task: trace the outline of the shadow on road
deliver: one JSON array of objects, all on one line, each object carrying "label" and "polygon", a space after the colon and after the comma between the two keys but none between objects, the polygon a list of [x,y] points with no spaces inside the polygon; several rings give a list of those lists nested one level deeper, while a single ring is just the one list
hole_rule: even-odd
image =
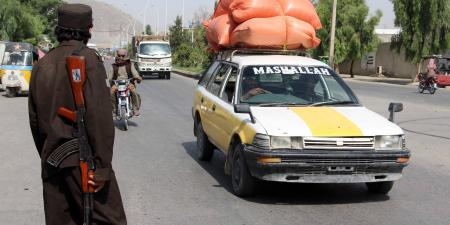
[{"label": "shadow on road", "polygon": [[[120,130],[125,131],[124,127],[121,121],[117,120],[113,120],[114,122],[114,126]],[[132,127],[138,127],[138,124],[132,121],[128,120],[128,125]]]},{"label": "shadow on road", "polygon": [[[346,204],[387,201],[391,198],[386,195],[377,195],[368,193],[364,184],[305,184],[283,183],[259,181],[257,192],[254,197],[245,198],[246,201],[262,204],[293,205],[315,205],[338,204]],[[199,161],[197,157],[197,152],[196,142],[186,142],[182,144],[188,155],[206,171],[221,185],[216,187],[224,187],[231,195],[232,191],[230,177],[224,173],[225,156],[217,150],[214,152],[214,156],[211,162],[207,162]]]}]

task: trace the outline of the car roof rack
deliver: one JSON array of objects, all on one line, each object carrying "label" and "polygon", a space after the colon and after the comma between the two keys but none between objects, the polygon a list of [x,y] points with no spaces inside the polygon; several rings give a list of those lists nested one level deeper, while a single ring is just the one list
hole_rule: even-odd
[{"label": "car roof rack", "polygon": [[224,59],[228,59],[229,57],[230,61],[235,55],[291,55],[298,56],[311,57],[310,54],[303,49],[293,50],[288,50],[266,49],[260,49],[238,48],[230,48],[222,51],[218,53],[217,58],[222,60]]}]

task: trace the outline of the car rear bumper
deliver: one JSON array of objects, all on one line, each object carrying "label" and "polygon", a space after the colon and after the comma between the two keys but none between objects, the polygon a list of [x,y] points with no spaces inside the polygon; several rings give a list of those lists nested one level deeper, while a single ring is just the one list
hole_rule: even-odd
[{"label": "car rear bumper", "polygon": [[272,151],[264,151],[252,146],[244,146],[244,154],[250,171],[253,176],[260,179],[270,181],[304,183],[354,183],[369,182],[392,181],[399,180],[402,176],[402,170],[409,164],[398,162],[399,158],[405,159],[409,159],[411,153],[407,150],[391,151],[387,152],[363,151],[338,151],[316,150],[294,150]]}]

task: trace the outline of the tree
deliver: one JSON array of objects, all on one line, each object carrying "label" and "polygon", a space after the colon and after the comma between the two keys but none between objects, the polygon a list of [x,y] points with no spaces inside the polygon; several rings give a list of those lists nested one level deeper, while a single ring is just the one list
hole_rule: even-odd
[{"label": "tree", "polygon": [[169,37],[171,46],[173,50],[173,51],[177,51],[178,48],[182,43],[187,41],[187,36],[183,34],[182,19],[180,16],[177,16],[174,25],[170,26],[169,29]]},{"label": "tree", "polygon": [[[403,48],[405,51],[405,57],[408,61],[418,64],[423,56],[433,54],[439,54],[444,52],[450,48],[450,19],[449,0],[391,0],[394,6],[394,11],[396,16],[395,25],[401,27],[401,33],[393,38],[391,47],[399,52]],[[411,78],[414,79],[415,75]]]},{"label": "tree", "polygon": [[145,34],[148,35],[153,35],[153,33],[152,29],[150,25],[146,25],[145,30]]},{"label": "tree", "polygon": [[0,7],[0,40],[17,41],[24,41],[36,44],[38,40],[44,34],[51,34],[49,35],[54,41],[53,31],[56,21],[57,16],[56,9],[62,1],[60,0],[2,0]]},{"label": "tree", "polygon": [[[353,78],[353,66],[355,61],[362,58],[366,54],[371,52],[376,49],[379,43],[378,37],[374,33],[375,26],[378,24],[382,15],[381,11],[377,11],[375,16],[368,18],[369,13],[369,9],[363,0],[339,0],[337,7],[336,30],[334,62],[336,66],[347,60],[351,60],[351,66],[350,73]],[[317,36],[322,40],[321,44],[317,49],[313,51],[314,56],[321,56],[329,54],[329,45],[330,37],[332,8],[333,0],[320,0],[317,4],[317,11],[323,26],[323,28],[317,32]]]}]

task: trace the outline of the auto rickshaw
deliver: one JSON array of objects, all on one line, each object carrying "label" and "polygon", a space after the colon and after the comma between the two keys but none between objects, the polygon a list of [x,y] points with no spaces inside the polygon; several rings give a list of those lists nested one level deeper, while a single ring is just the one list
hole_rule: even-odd
[{"label": "auto rickshaw", "polygon": [[423,57],[419,66],[419,76],[422,75],[426,75],[428,71],[427,70],[427,66],[423,66],[434,62],[430,62],[430,60],[434,60],[435,68],[435,80],[438,87],[443,87],[450,86],[450,57],[446,57],[441,55],[428,55],[430,56],[425,56]]},{"label": "auto rickshaw", "polygon": [[10,97],[14,97],[19,94],[23,94],[28,93],[29,89],[29,84],[31,76],[32,67],[33,59],[33,48],[32,44],[28,43],[8,42],[3,42],[0,46],[0,53],[2,52],[1,50],[4,49],[3,54],[0,54],[0,63],[1,63],[0,70],[1,83],[2,89],[6,90],[6,96]]}]

